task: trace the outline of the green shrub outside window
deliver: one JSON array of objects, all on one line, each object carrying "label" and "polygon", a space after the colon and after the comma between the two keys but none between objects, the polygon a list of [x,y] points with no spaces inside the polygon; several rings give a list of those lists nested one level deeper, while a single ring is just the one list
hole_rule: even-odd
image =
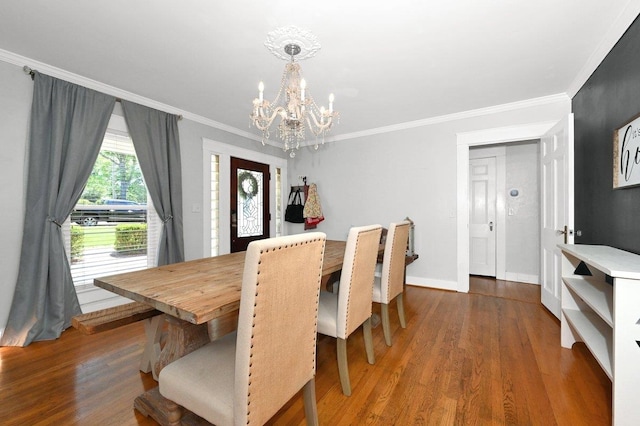
[{"label": "green shrub outside window", "polygon": [[71,262],[76,261],[80,259],[84,251],[84,230],[79,226],[71,226]]},{"label": "green shrub outside window", "polygon": [[146,253],[147,247],[147,223],[137,223],[135,224],[120,224],[116,226],[114,249],[121,255]]}]

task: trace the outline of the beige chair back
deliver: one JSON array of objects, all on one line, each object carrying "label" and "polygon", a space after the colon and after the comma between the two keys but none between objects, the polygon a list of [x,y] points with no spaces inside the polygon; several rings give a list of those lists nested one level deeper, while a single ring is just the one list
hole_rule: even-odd
[{"label": "beige chair back", "polygon": [[342,271],[339,288],[337,319],[337,337],[345,339],[372,314],[372,305],[373,285],[382,228],[380,224],[358,227],[352,227],[348,234]]},{"label": "beige chair back", "polygon": [[395,297],[403,291],[405,275],[405,268],[406,250],[408,241],[410,226],[410,222],[404,221],[400,223],[391,223],[389,228],[385,245],[381,277],[381,303],[389,304]]},{"label": "beige chair back", "polygon": [[247,248],[242,287],[236,347],[236,361],[234,423],[239,424],[264,424],[308,382],[315,377],[316,361],[317,311],[326,235],[319,232],[309,233],[252,242]]}]

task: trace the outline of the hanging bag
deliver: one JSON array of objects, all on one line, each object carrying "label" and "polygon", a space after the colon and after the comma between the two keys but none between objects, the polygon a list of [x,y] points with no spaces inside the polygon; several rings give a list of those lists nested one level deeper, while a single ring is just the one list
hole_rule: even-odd
[{"label": "hanging bag", "polygon": [[303,214],[304,206],[301,200],[300,190],[299,189],[294,192],[292,191],[289,196],[289,200],[285,212],[285,221],[293,223],[304,223],[305,221]]}]

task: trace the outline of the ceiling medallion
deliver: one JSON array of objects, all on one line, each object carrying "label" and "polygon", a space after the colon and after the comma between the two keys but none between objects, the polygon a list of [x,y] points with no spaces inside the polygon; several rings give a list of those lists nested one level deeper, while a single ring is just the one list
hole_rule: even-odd
[{"label": "ceiling medallion", "polygon": [[270,102],[264,99],[264,82],[259,83],[259,96],[253,100],[253,107],[250,117],[253,125],[262,131],[262,145],[270,136],[270,129],[276,118],[281,117],[277,126],[278,136],[283,144],[283,150],[289,153],[291,158],[295,157],[295,152],[305,139],[305,128],[309,130],[316,138],[315,148],[318,149],[318,137],[322,135],[322,144],[325,136],[339,116],[333,109],[334,96],[330,93],[328,108],[318,106],[308,89],[306,81],[302,78],[300,65],[295,61],[312,57],[319,51],[320,47],[316,37],[308,31],[291,26],[278,29],[269,33],[264,45],[278,58],[290,60],[286,65],[283,73],[279,90],[274,100]]},{"label": "ceiling medallion", "polygon": [[295,56],[298,61],[313,57],[316,55],[321,48],[316,36],[307,30],[292,26],[286,26],[267,33],[267,38],[264,44],[271,53],[280,59],[289,61],[292,57],[284,51],[285,47],[292,44],[298,46],[301,51]]}]

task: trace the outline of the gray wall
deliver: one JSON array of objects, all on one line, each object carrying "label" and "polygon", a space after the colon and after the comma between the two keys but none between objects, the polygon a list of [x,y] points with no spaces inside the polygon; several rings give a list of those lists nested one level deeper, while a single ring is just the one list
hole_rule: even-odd
[{"label": "gray wall", "polygon": [[[380,222],[384,226],[409,216],[416,224],[415,242],[420,258],[407,268],[408,283],[441,288],[456,289],[458,264],[456,235],[457,179],[456,151],[458,133],[557,120],[569,113],[569,99],[553,104],[524,107],[516,110],[491,113],[476,117],[458,119],[422,127],[397,131],[326,144],[317,151],[303,150],[289,166],[289,178],[292,183],[298,175],[307,175],[309,182],[317,183],[326,220],[319,225],[317,229],[327,233],[330,239],[345,239],[349,226]],[[302,226],[288,224],[289,232],[301,232]]]},{"label": "gray wall", "polygon": [[9,311],[18,271],[18,263],[21,244],[24,215],[24,203],[26,170],[24,166],[26,160],[27,140],[33,84],[30,78],[22,72],[21,68],[0,61],[0,196],[3,206],[0,210],[0,264],[0,330],[4,329]]},{"label": "gray wall", "polygon": [[612,166],[613,162],[613,132],[640,112],[640,21],[638,17],[572,100],[572,107],[575,117],[575,228],[583,233],[575,238],[576,243],[609,245],[640,254],[640,187],[613,190]]}]

